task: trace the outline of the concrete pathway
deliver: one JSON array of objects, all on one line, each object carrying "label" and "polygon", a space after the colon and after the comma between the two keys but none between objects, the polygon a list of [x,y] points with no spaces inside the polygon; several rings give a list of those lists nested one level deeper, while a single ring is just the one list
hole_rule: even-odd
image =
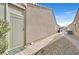
[{"label": "concrete pathway", "polygon": [[64,37],[68,40],[78,49],[79,49],[79,38],[73,35],[68,35],[64,33],[57,33],[55,34],[41,40],[36,42],[33,44],[26,47],[26,49],[16,54],[17,55],[32,55],[36,53],[38,51],[46,46],[51,44],[57,40],[58,40],[62,37]]},{"label": "concrete pathway", "polygon": [[16,54],[17,55],[30,55],[34,54],[41,49],[48,45],[48,44],[53,42],[57,40],[57,38],[58,38],[62,37],[62,33],[57,33],[55,34],[50,36],[46,38],[41,40],[42,41],[39,41],[31,45],[26,47],[26,49]]}]

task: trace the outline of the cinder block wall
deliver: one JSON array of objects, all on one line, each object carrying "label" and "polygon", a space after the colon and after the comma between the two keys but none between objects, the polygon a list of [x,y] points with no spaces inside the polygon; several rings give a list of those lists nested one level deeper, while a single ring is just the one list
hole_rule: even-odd
[{"label": "cinder block wall", "polygon": [[26,43],[30,43],[34,41],[36,41],[48,36],[56,33],[56,22],[54,16],[52,12],[53,11],[47,8],[43,7],[42,7],[35,5],[31,4],[27,4],[26,11],[26,15],[27,13],[26,18]]}]

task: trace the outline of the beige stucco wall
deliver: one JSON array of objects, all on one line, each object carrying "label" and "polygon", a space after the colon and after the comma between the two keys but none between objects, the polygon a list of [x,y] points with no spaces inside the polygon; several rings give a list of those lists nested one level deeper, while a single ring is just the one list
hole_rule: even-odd
[{"label": "beige stucco wall", "polygon": [[71,23],[68,27],[70,28],[68,29],[74,32],[75,31],[75,27],[74,23]]},{"label": "beige stucco wall", "polygon": [[[27,43],[30,43],[34,41],[36,41],[46,37],[53,34],[55,34],[57,30],[56,30],[57,28],[56,27],[57,27],[54,15],[51,9],[45,8],[45,7],[37,6],[37,5],[35,5],[34,4],[32,5],[32,4],[25,4],[26,5],[26,17],[23,17],[24,18],[23,20],[25,20],[23,22],[24,27],[22,30],[23,31],[24,28],[24,32],[21,33],[24,34],[23,38],[24,37],[24,39],[22,39],[25,45],[25,42],[24,41],[26,41],[26,45]],[[12,28],[15,29],[17,28],[18,29],[19,26],[22,27],[22,26],[20,26],[21,24],[18,25],[15,25],[19,23],[17,20],[16,24],[15,24],[15,21],[14,21],[15,19],[10,18],[10,12],[12,12],[18,15],[18,16],[22,14],[22,15],[25,14],[25,13],[21,12],[21,11],[25,11],[25,6],[22,6],[23,4],[13,4],[13,3],[11,3],[9,4],[7,3],[7,9],[5,9],[4,5],[3,4],[0,4],[0,6],[1,8],[0,8],[0,16],[4,16],[4,15],[6,16],[6,20],[10,22],[10,25],[11,27],[10,27],[11,29],[10,32],[12,31]],[[14,30],[14,32],[13,33],[9,33],[9,35],[8,34],[9,38],[8,38],[8,41],[9,41],[9,48],[11,48],[12,49],[13,48],[13,49],[16,48],[17,46],[12,46],[11,44],[14,44],[14,45],[19,43],[19,41],[22,41],[18,39],[16,40],[16,39],[13,39],[14,41],[11,41],[11,38],[16,38],[16,36],[18,35],[18,37],[21,35],[19,34],[20,32],[16,34],[15,35],[16,31]],[[13,23],[14,26],[16,26],[16,27],[13,27],[11,25]],[[26,24],[26,31],[25,31],[25,24]],[[13,35],[14,34],[14,36],[11,36],[11,34]],[[25,36],[25,33],[26,33],[26,36]],[[25,37],[26,37],[26,40],[25,40]],[[24,22],[26,20],[26,22]],[[17,40],[19,40],[19,41],[17,41]],[[6,12],[6,15],[5,15]],[[13,21],[10,20],[13,20]],[[20,44],[18,45],[19,46]],[[11,5],[13,5],[11,6]],[[12,7],[12,6],[14,6]],[[6,10],[4,11],[4,10]],[[7,11],[5,12],[5,11]],[[25,18],[27,18],[25,19]],[[26,23],[24,24],[24,23]],[[18,30],[17,31],[18,32]],[[24,15],[25,16],[25,15]],[[14,22],[13,22],[14,21]],[[12,23],[11,23],[12,22]],[[20,29],[19,29],[20,30]],[[14,36],[15,36],[15,37]],[[16,41],[16,42],[15,42]],[[18,42],[18,43],[17,42]]]},{"label": "beige stucco wall", "polygon": [[78,11],[75,19],[76,27],[75,35],[79,37],[79,9]]},{"label": "beige stucco wall", "polygon": [[30,43],[34,41],[39,40],[43,38],[53,34],[56,33],[56,29],[55,26],[56,24],[54,16],[52,13],[52,11],[50,9],[38,6],[37,5],[27,4],[26,11],[27,9],[26,15],[27,13],[26,17],[27,15],[26,22],[26,43]]},{"label": "beige stucco wall", "polygon": [[73,23],[70,24],[69,27],[74,33],[75,35],[79,37],[79,10],[78,10],[74,20]]}]

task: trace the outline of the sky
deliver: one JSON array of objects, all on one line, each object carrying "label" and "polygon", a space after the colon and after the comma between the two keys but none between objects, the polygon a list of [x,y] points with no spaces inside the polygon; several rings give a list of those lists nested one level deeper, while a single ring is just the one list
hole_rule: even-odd
[{"label": "sky", "polygon": [[74,19],[76,15],[77,11],[79,7],[79,3],[39,3],[40,5],[45,6],[52,9],[52,10],[54,14],[58,25],[62,26],[66,26],[70,24]]}]

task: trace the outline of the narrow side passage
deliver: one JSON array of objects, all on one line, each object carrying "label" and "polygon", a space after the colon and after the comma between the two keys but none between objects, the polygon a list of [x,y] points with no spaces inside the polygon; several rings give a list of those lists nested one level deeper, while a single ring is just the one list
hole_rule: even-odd
[{"label": "narrow side passage", "polygon": [[[79,41],[77,39],[76,40],[74,36],[73,37],[69,35],[64,35],[64,32],[62,37],[54,42],[52,44],[48,45],[36,53],[36,55],[79,55],[79,50],[77,49],[79,46],[78,46],[79,45]],[[74,38],[73,37],[74,37]]]},{"label": "narrow side passage", "polygon": [[75,45],[78,50],[79,48],[79,38],[73,35],[69,35],[65,34],[64,36]]},{"label": "narrow side passage", "polygon": [[62,33],[57,33],[55,34],[50,36],[44,39],[42,39],[42,40],[37,42],[32,45],[26,47],[26,49],[16,54],[17,55],[30,55],[34,54],[41,49],[50,44],[57,40],[58,38],[62,37]]},{"label": "narrow side passage", "polygon": [[62,33],[58,34],[60,33],[57,33],[44,39],[35,43],[32,45],[26,47],[26,49],[16,54],[19,55],[29,55],[33,54],[40,55],[79,55],[79,42],[78,38],[73,35],[69,35]]}]

